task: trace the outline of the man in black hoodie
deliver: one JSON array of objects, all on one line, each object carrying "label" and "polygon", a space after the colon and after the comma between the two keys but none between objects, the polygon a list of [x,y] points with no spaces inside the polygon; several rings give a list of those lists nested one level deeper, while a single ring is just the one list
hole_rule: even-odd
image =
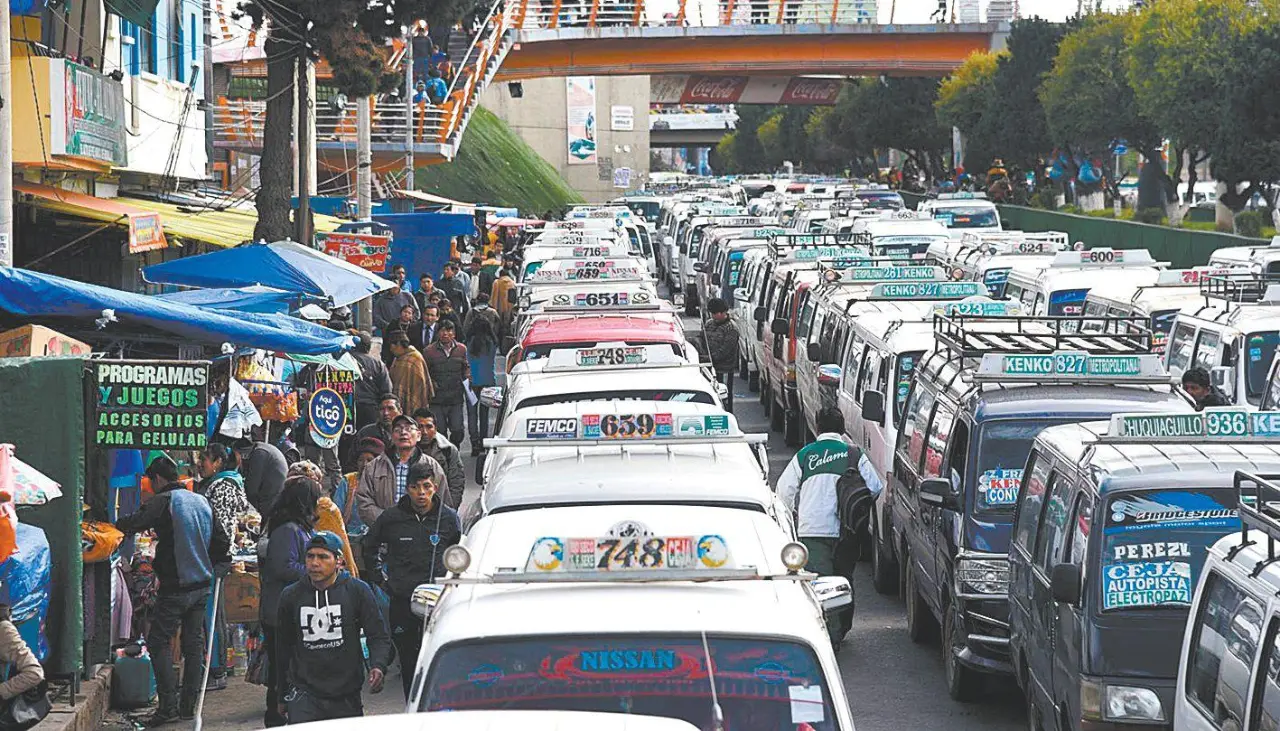
[{"label": "man in black hoodie", "polygon": [[290,724],[363,716],[361,689],[365,678],[361,634],[363,630],[369,651],[370,668],[367,678],[371,693],[381,692],[385,671],[392,658],[392,649],[386,626],[369,585],[337,567],[343,553],[342,540],[332,532],[319,530],[308,543],[305,558],[307,577],[287,587],[280,596],[276,635],[278,666],[271,671],[277,673],[278,687],[286,690],[279,711],[287,717]]},{"label": "man in black hoodie", "polygon": [[389,614],[392,638],[400,659],[402,683],[407,700],[423,635],[423,621],[411,612],[410,603],[414,589],[420,584],[434,582],[447,574],[442,561],[445,549],[460,542],[461,526],[458,513],[435,496],[442,487],[435,483],[436,473],[425,461],[410,465],[405,494],[394,507],[381,514],[363,539],[362,552],[366,559],[366,574],[373,582],[381,582],[390,598]]}]

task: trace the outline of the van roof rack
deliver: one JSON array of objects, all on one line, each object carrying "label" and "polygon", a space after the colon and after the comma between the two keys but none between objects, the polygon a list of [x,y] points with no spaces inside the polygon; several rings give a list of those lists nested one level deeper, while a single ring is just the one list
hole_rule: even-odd
[{"label": "van roof rack", "polygon": [[[783,233],[770,236],[768,242],[768,249],[771,257],[775,259],[790,258],[794,260],[815,260],[850,255],[851,252],[843,254],[835,253],[823,256],[822,250],[850,249],[860,246],[869,246],[871,237],[864,232],[860,233],[845,232],[847,233]],[[796,252],[814,252],[811,257]]]},{"label": "van roof rack", "polygon": [[[939,345],[964,358],[976,358],[992,353],[1050,354],[1057,351],[1075,351],[1098,355],[1137,355],[1154,353],[1149,318],[1136,316],[1063,317],[1049,316],[1004,316],[994,317],[936,314],[934,318],[934,332]],[[1104,326],[1104,332],[1081,332],[1083,323],[1096,322]]]},{"label": "van roof rack", "polygon": [[1255,578],[1270,564],[1278,560],[1276,541],[1280,539],[1280,475],[1274,474],[1259,475],[1237,469],[1233,480],[1238,496],[1237,512],[1241,522],[1241,543],[1227,552],[1227,561],[1233,560],[1244,547],[1255,544],[1248,537],[1248,529],[1258,530],[1267,536],[1267,558],[1257,563],[1250,575]]},{"label": "van roof rack", "polygon": [[1249,272],[1230,272],[1199,278],[1200,294],[1208,300],[1213,299],[1221,300],[1229,304],[1260,303],[1280,303],[1280,289],[1272,289],[1280,284],[1280,276],[1272,274],[1260,274]]}]

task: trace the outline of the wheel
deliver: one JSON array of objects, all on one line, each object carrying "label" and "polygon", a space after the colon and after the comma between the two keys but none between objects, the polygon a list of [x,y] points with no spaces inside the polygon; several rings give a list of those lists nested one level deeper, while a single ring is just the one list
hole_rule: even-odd
[{"label": "wheel", "polygon": [[801,418],[798,412],[784,408],[783,413],[783,425],[784,443],[790,447],[797,447],[801,445],[801,435],[802,429]]},{"label": "wheel", "polygon": [[770,393],[766,407],[770,417],[770,426],[772,430],[780,432],[784,430],[785,422],[785,413],[784,408],[774,401]]},{"label": "wheel", "polygon": [[871,554],[872,560],[872,574],[873,586],[877,593],[884,595],[891,595],[896,593],[898,588],[898,568],[893,560],[888,554],[886,544],[878,538],[879,529],[875,528],[873,521]]},{"label": "wheel", "polygon": [[918,644],[923,644],[931,640],[934,634],[935,622],[928,604],[920,594],[916,582],[916,572],[912,564],[912,560],[909,554],[903,558],[907,562],[906,601],[906,615],[908,635],[912,642]]},{"label": "wheel", "polygon": [[765,415],[770,414],[771,394],[768,383],[762,379],[757,371],[757,380],[759,384],[759,402],[764,408]]},{"label": "wheel", "polygon": [[1026,715],[1029,731],[1044,731],[1044,728],[1040,711],[1035,701],[1034,690],[1028,680],[1027,686],[1024,692],[1024,696],[1026,703]]},{"label": "wheel", "polygon": [[758,371],[749,371],[747,376],[748,390],[751,392],[757,392],[761,390],[760,380]]},{"label": "wheel", "polygon": [[685,291],[684,302],[684,314],[691,317],[699,314],[697,290],[692,286],[687,286]]},{"label": "wheel", "polygon": [[747,362],[744,358],[740,357],[739,360],[738,376],[742,379],[747,379],[749,376],[749,372]]},{"label": "wheel", "polygon": [[944,621],[941,642],[945,672],[949,695],[956,701],[967,702],[974,700],[978,695],[982,686],[982,677],[975,671],[962,664],[958,659],[957,654],[965,645],[964,629],[956,610],[948,607],[944,613]]}]

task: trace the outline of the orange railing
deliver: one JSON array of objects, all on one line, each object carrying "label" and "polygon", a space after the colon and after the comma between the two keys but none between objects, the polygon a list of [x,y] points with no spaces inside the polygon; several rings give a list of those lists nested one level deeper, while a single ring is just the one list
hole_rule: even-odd
[{"label": "orange railing", "polygon": [[522,29],[594,28],[598,27],[711,26],[765,24],[852,24],[877,22],[877,0],[679,0],[674,12],[661,13],[655,9],[645,7],[644,0],[512,0],[515,4],[513,28]]}]

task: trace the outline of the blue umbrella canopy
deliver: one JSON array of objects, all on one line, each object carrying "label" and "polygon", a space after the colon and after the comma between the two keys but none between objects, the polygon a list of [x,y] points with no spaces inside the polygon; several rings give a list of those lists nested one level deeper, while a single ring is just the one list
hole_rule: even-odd
[{"label": "blue umbrella canopy", "polygon": [[246,287],[202,289],[193,289],[159,294],[154,296],[163,300],[191,305],[244,312],[266,314],[287,314],[296,309],[304,301],[313,299],[309,296],[258,285]]},{"label": "blue umbrella canopy", "polygon": [[210,288],[233,288],[260,285],[287,292],[310,295],[330,301],[334,307],[349,305],[391,287],[391,282],[354,265],[292,241],[250,244],[157,264],[143,270],[144,278],[150,283]]}]

